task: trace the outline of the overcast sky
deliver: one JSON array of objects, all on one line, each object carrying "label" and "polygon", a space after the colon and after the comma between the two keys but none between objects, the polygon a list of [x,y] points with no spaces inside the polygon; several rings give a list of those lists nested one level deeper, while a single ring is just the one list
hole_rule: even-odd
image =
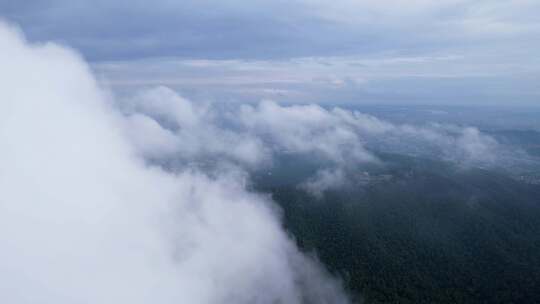
[{"label": "overcast sky", "polygon": [[217,1],[174,1],[46,0],[24,1],[0,0],[0,17],[19,26],[31,41],[55,41],[75,48],[89,61],[102,82],[118,92],[128,92],[142,86],[166,85],[189,97],[219,101],[256,101],[267,99],[287,102],[413,104],[474,104],[537,105],[540,99],[540,1],[426,0],[363,1],[343,0],[338,1],[304,0],[249,1],[243,0]]}]

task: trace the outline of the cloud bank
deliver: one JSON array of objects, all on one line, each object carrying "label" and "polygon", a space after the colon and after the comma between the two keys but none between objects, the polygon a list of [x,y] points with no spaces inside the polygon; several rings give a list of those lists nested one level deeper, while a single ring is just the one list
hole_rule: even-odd
[{"label": "cloud bank", "polygon": [[501,157],[504,148],[492,138],[473,127],[442,124],[415,125],[391,123],[366,114],[337,107],[325,108],[318,105],[281,105],[268,99],[255,104],[235,104],[224,106],[217,104],[198,104],[182,97],[166,86],[143,90],[119,104],[126,118],[125,128],[129,138],[140,147],[139,151],[147,158],[165,159],[170,158],[209,160],[225,159],[248,168],[254,168],[271,165],[273,159],[285,154],[302,155],[315,158],[340,166],[368,163],[378,163],[377,152],[389,152],[430,157],[463,164],[492,165]]},{"label": "cloud bank", "polygon": [[[74,51],[49,43],[37,45],[28,44],[18,32],[0,23],[0,84],[0,189],[0,301],[4,303],[337,303],[347,303],[348,299],[338,281],[330,277],[316,261],[301,254],[281,228],[277,214],[269,198],[245,191],[244,180],[231,172],[212,177],[187,169],[172,174],[141,159],[140,154],[183,152],[188,158],[199,150],[228,155],[250,161],[251,143],[244,147],[242,139],[228,131],[210,127],[209,131],[202,131],[207,115],[186,101],[163,90],[141,97],[159,100],[159,104],[135,103],[134,109],[145,113],[126,116],[113,108],[114,100],[99,88],[84,61]],[[223,137],[215,146],[193,148],[184,130],[200,131],[190,140]],[[126,126],[136,127],[144,143],[151,142],[152,149],[146,150],[127,136]],[[162,118],[161,124],[149,118],[150,114]]]},{"label": "cloud bank", "polygon": [[354,170],[366,164],[382,165],[381,161],[377,155],[381,153],[391,153],[430,158],[450,162],[460,166],[495,167],[503,168],[515,166],[518,152],[498,143],[494,138],[481,132],[475,127],[433,123],[423,125],[397,124],[358,112],[337,107],[324,107],[312,104],[304,105],[281,105],[268,99],[255,104],[235,104],[198,103],[182,97],[166,86],[140,90],[116,105],[124,115],[124,131],[144,158],[152,160],[166,169],[173,171],[188,165],[208,172],[228,166],[239,167],[250,172],[271,169],[276,159],[286,156],[295,156],[319,161],[321,169],[298,186],[320,199],[324,191],[352,185],[349,181]]}]

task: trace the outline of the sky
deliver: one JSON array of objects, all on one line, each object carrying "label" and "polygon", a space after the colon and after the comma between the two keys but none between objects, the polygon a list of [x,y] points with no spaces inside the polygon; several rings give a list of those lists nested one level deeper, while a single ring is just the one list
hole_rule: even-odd
[{"label": "sky", "polygon": [[540,18],[540,2],[532,0],[503,1],[451,0],[323,1],[319,0],[265,1],[191,1],[112,1],[52,0],[16,1],[2,0],[0,4],[0,17],[19,26],[31,42],[54,41],[77,49],[91,64],[101,82],[119,92],[128,92],[137,87],[165,85],[188,97],[200,100],[255,102],[265,99],[294,103],[349,104],[435,104],[466,105],[470,104],[537,105],[540,93],[537,81],[540,75]]}]

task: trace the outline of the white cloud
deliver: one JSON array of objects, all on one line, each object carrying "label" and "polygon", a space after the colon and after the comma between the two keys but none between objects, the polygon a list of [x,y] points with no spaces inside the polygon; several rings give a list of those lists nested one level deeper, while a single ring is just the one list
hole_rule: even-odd
[{"label": "white cloud", "polygon": [[267,151],[258,138],[254,137],[225,128],[219,124],[224,115],[219,109],[210,107],[204,104],[197,104],[182,97],[167,87],[158,87],[150,89],[141,90],[134,96],[120,102],[120,107],[127,118],[125,125],[127,135],[138,147],[143,156],[154,158],[176,158],[205,160],[217,156],[251,166],[268,161]]},{"label": "white cloud", "polygon": [[[177,158],[185,160],[227,160],[251,168],[270,165],[273,157],[288,154],[304,155],[333,163],[339,167],[379,161],[375,155],[378,151],[411,154],[439,158],[449,161],[470,164],[493,164],[502,148],[493,138],[482,133],[476,128],[437,124],[423,125],[394,124],[360,112],[337,108],[326,109],[318,105],[283,105],[267,100],[254,105],[248,104],[236,104],[225,106],[214,104],[199,104],[179,96],[172,90],[163,87],[143,91],[134,98],[128,98],[121,106],[128,108],[126,128],[127,132],[144,156],[155,158]],[[189,109],[191,119],[186,123],[184,117],[172,115],[178,107]]]},{"label": "white cloud", "polygon": [[[140,92],[136,98],[127,98],[121,106],[129,109],[125,125],[128,135],[143,156],[156,160],[181,160],[181,164],[191,163],[196,167],[219,169],[230,162],[249,170],[256,170],[273,165],[273,159],[286,155],[295,155],[318,160],[333,167],[321,171],[304,182],[300,187],[317,197],[322,197],[324,191],[347,185],[347,168],[357,168],[367,163],[380,163],[376,153],[386,152],[433,158],[467,166],[505,166],[503,159],[507,151],[492,138],[475,128],[440,124],[416,125],[396,124],[365,114],[336,107],[329,109],[316,105],[283,105],[267,100],[254,105],[250,104],[221,105],[204,103],[200,104],[180,97],[172,90],[161,87]],[[195,114],[194,123],[185,123],[183,117],[163,114],[174,113],[177,104]]]},{"label": "white cloud", "polygon": [[353,129],[334,114],[317,105],[305,105],[281,106],[271,101],[263,101],[257,106],[242,105],[238,116],[239,122],[251,132],[267,137],[274,149],[285,151],[291,153],[309,154],[311,153],[338,163],[349,162],[369,162],[377,160],[374,156],[364,149],[361,138],[355,133]]},{"label": "white cloud", "polygon": [[178,152],[181,142],[174,132],[164,128],[155,120],[148,116],[140,114],[133,114],[126,118],[126,131],[127,135],[140,152],[145,156],[151,158],[157,158],[162,157],[165,155],[172,155]]},{"label": "white cloud", "polygon": [[[137,151],[125,137],[125,120],[109,106],[83,61],[73,52],[53,44],[28,45],[11,29],[2,24],[0,28],[0,82],[3,88],[0,92],[0,206],[0,302],[7,303],[301,303],[346,303],[346,298],[337,281],[332,280],[316,262],[300,254],[281,228],[268,199],[245,190],[242,180],[225,174],[212,178],[190,170],[171,174],[147,165],[137,155]],[[190,125],[198,123],[193,115],[185,116],[188,104],[173,96],[175,104],[161,104],[150,109]],[[134,115],[134,125],[144,125],[146,139],[152,139],[165,146],[172,135],[159,129],[153,121]],[[184,106],[179,112],[158,112],[169,106],[177,107]]]}]

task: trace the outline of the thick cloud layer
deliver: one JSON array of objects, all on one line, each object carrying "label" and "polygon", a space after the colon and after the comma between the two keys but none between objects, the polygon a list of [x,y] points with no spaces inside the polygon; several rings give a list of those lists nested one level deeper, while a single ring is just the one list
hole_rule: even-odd
[{"label": "thick cloud layer", "polygon": [[[126,119],[109,105],[113,102],[97,86],[87,66],[74,52],[53,44],[29,45],[12,29],[0,23],[0,85],[0,210],[0,303],[325,303],[344,303],[348,301],[337,281],[330,278],[315,261],[302,255],[284,233],[269,199],[246,191],[242,177],[231,171],[212,178],[198,172],[186,170],[173,174],[148,165],[139,156],[141,152],[126,139]],[[176,125],[169,130],[142,114],[131,116],[128,123],[146,131],[144,141],[153,140],[153,146],[175,150],[190,149],[182,130],[199,130],[203,139],[207,136],[223,136],[223,146],[240,141],[240,150],[231,154],[243,158],[252,147],[242,148],[242,139],[218,129],[202,132],[201,110],[169,92],[158,91],[149,97],[159,100],[159,104],[138,104],[135,108]],[[226,150],[218,144],[214,147],[194,148],[220,152]]]}]

